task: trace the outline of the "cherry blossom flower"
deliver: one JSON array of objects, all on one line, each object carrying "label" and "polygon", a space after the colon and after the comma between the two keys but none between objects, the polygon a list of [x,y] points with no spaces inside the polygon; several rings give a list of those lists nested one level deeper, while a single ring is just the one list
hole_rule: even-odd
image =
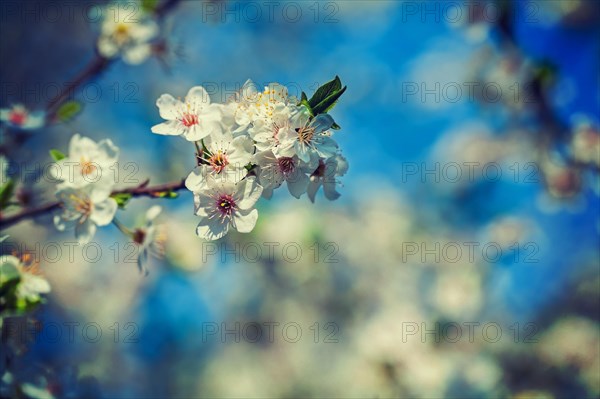
[{"label": "cherry blossom flower", "polygon": [[303,110],[294,114],[290,121],[290,125],[283,129],[279,130],[278,137],[280,144],[273,151],[279,156],[290,156],[297,155],[299,159],[305,162],[311,162],[311,158],[318,156],[322,158],[328,158],[334,155],[337,151],[337,144],[330,136],[329,129],[333,126],[334,122],[333,118],[327,114],[320,114],[310,120],[310,115],[306,109],[302,106]]},{"label": "cherry blossom flower", "polygon": [[223,130],[222,126],[220,122],[222,115],[222,106],[215,104],[211,104],[210,97],[204,88],[200,86],[195,86],[189,90],[183,102],[168,94],[164,94],[160,96],[156,103],[161,117],[167,121],[154,126],[151,129],[153,133],[165,135],[183,135],[186,140],[191,141],[199,141],[211,135],[215,135],[222,134]]},{"label": "cherry blossom flower", "polygon": [[32,262],[31,256],[27,254],[20,257],[12,255],[4,255],[0,256],[0,286],[12,280],[18,279],[18,283],[16,287],[16,299],[31,303],[39,302],[41,298],[41,294],[45,294],[50,292],[51,288],[48,282],[40,274],[39,267],[39,263]]},{"label": "cherry blossom flower", "polygon": [[318,168],[310,175],[310,181],[307,188],[307,194],[310,200],[314,203],[316,194],[321,185],[323,186],[323,190],[325,197],[329,200],[335,200],[341,196],[336,190],[336,186],[338,183],[336,177],[344,175],[348,169],[348,164],[345,158],[339,154],[326,160],[320,159]]},{"label": "cherry blossom flower", "polygon": [[114,170],[111,170],[118,160],[119,152],[119,148],[114,145],[110,139],[103,139],[97,143],[88,137],[83,137],[76,133],[71,139],[69,145],[69,153],[67,157],[56,162],[56,167],[49,169],[53,178],[62,181],[58,188],[67,187],[80,188],[90,184],[103,185],[112,187],[116,182],[114,178]]},{"label": "cherry blossom flower", "polygon": [[129,64],[140,64],[151,55],[152,49],[149,42],[158,34],[159,28],[155,21],[145,14],[138,15],[126,10],[118,3],[114,3],[105,8],[105,17],[102,23],[101,32],[97,45],[98,51],[103,57],[112,58],[121,55],[124,61]]},{"label": "cherry blossom flower", "polygon": [[259,175],[259,180],[264,189],[263,193],[263,197],[270,198],[274,189],[278,188],[285,180],[290,194],[296,198],[300,198],[301,195],[306,192],[309,182],[309,178],[307,174],[315,170],[318,164],[316,158],[312,164],[307,164],[301,161],[297,156],[289,157],[283,156],[278,158],[270,149],[256,154],[255,159],[256,164],[260,167]]},{"label": "cherry blossom flower", "polygon": [[282,103],[273,106],[272,112],[271,112],[264,116],[255,120],[253,126],[248,131],[249,134],[256,143],[256,147],[258,151],[265,151],[280,144],[279,135],[280,132],[287,129],[291,129],[291,117],[305,108],[301,107],[295,107],[285,105]]},{"label": "cherry blossom flower", "polygon": [[56,194],[61,203],[62,209],[62,213],[54,216],[54,223],[59,232],[69,228],[75,228],[75,235],[80,244],[85,244],[91,241],[96,232],[97,226],[105,226],[111,223],[115,215],[117,208],[117,202],[112,198],[110,198],[110,188],[103,186],[96,186],[90,185],[80,189],[76,189],[69,187],[62,188]]},{"label": "cherry blossom flower", "polygon": [[253,142],[248,136],[239,136],[234,139],[230,132],[226,132],[212,137],[205,143],[206,151],[203,150],[199,160],[203,162],[198,172],[192,171],[186,180],[186,185],[192,192],[205,184],[208,175],[224,180],[228,180],[234,183],[239,181],[246,176],[247,172],[246,167],[250,162],[252,158],[253,148]]},{"label": "cherry blossom flower", "polygon": [[226,235],[230,227],[242,233],[247,233],[253,230],[258,217],[258,211],[253,207],[260,197],[263,190],[254,177],[249,177],[237,183],[219,180],[209,177],[207,181],[206,188],[198,192],[194,192],[195,202],[195,213],[202,218],[197,227],[197,235],[207,240],[216,240]]},{"label": "cherry blossom flower", "polygon": [[277,110],[290,106],[295,106],[298,100],[294,97],[289,96],[287,87],[277,83],[271,83],[265,87],[263,91],[259,92],[255,84],[249,79],[243,86],[238,96],[234,100],[236,107],[233,108],[235,121],[240,126],[238,130],[244,130],[256,123],[262,123],[270,127],[271,119]]},{"label": "cherry blossom flower", "polygon": [[164,226],[155,224],[155,220],[163,210],[160,206],[155,205],[148,209],[146,213],[146,220],[143,226],[134,230],[132,234],[134,242],[139,245],[139,250],[137,262],[138,268],[147,275],[148,272],[145,266],[149,255],[159,259],[164,257],[165,251],[164,245],[166,240],[166,234],[164,228]]},{"label": "cherry blossom flower", "polygon": [[20,104],[16,104],[10,108],[4,109],[0,109],[0,121],[4,122],[11,127],[23,130],[34,130],[43,127],[45,123],[45,112],[39,111],[32,112],[22,105]]}]

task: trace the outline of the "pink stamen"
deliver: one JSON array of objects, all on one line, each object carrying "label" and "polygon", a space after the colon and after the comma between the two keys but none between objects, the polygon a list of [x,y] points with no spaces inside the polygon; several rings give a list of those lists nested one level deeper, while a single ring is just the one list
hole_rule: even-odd
[{"label": "pink stamen", "polygon": [[234,199],[231,195],[226,194],[222,194],[217,197],[216,204],[217,209],[220,213],[222,219],[226,218],[231,217],[236,208],[236,203]]},{"label": "pink stamen", "polygon": [[190,127],[194,125],[198,124],[199,120],[197,115],[189,113],[184,113],[182,118],[181,121],[185,127]]}]

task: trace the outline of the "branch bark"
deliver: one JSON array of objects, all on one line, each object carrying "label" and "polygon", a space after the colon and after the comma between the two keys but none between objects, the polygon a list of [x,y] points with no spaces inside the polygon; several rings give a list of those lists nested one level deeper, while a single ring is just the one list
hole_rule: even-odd
[{"label": "branch bark", "polygon": [[[147,186],[148,181],[134,187],[112,191],[112,194],[130,194],[134,197],[147,197],[156,198],[158,197],[157,193],[168,191],[178,191],[185,188],[185,180],[179,180],[179,181],[162,184],[154,186]],[[7,228],[24,220],[40,216],[58,209],[61,207],[61,203],[57,201],[49,203],[36,207],[23,210],[16,214],[5,217],[0,212],[0,228],[2,229]]]}]

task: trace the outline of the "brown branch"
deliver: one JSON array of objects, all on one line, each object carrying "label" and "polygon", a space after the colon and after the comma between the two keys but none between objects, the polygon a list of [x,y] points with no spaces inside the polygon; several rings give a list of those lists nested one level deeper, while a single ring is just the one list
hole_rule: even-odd
[{"label": "brown branch", "polygon": [[[71,96],[73,96],[78,88],[87,81],[103,72],[116,58],[110,59],[104,57],[96,53],[96,57],[64,88],[57,97],[53,98],[46,106],[47,120],[51,121],[55,115],[55,113],[62,103]],[[161,5],[157,7],[154,13],[157,19],[161,19],[178,4],[181,0],[165,0]]]},{"label": "brown branch", "polygon": [[[170,191],[175,192],[185,188],[185,180],[182,180],[154,186],[147,186],[148,181],[146,181],[140,185],[134,187],[112,191],[112,195],[117,194],[130,194],[134,197],[144,197],[159,198],[158,193]],[[23,220],[33,218],[51,212],[60,208],[61,207],[61,203],[57,201],[36,207],[23,210],[16,214],[5,217],[0,213],[0,228],[4,229],[18,223]]]},{"label": "brown branch", "polygon": [[74,95],[76,89],[88,80],[101,72],[110,64],[111,60],[110,60],[99,55],[95,55],[97,56],[88,64],[86,68],[77,75],[65,88],[58,96],[54,98],[47,104],[46,109],[49,117],[53,116],[53,111],[55,111],[57,107],[61,105],[63,101],[67,99],[69,96]]}]

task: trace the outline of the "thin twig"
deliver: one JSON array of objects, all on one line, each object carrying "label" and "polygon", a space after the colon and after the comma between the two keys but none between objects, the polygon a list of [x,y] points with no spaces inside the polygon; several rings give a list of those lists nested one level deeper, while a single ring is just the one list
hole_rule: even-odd
[{"label": "thin twig", "polygon": [[[113,191],[112,194],[130,194],[134,197],[141,197],[145,196],[153,198],[157,198],[160,197],[158,193],[170,191],[173,192],[181,190],[185,187],[185,181],[181,180],[154,186],[147,186],[147,182],[145,182],[140,185],[134,187]],[[58,201],[23,210],[16,214],[5,217],[0,213],[0,228],[7,228],[23,220],[33,218],[51,212],[60,208],[61,203]]]}]

